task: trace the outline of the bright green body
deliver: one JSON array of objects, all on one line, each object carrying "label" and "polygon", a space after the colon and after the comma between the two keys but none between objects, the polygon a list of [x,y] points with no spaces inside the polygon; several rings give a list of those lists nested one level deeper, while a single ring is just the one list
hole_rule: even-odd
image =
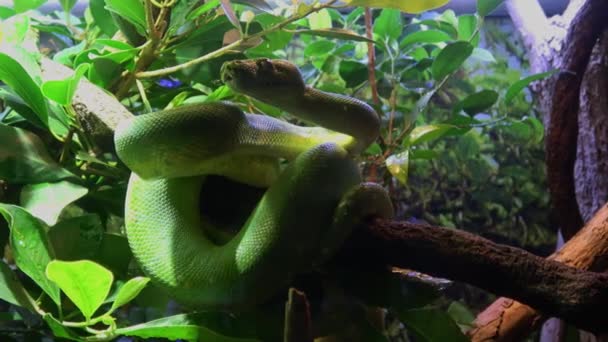
[{"label": "bright green body", "polygon": [[[265,116],[244,114],[236,107],[225,103],[201,104],[140,116],[121,124],[116,132],[116,145],[119,156],[134,172],[130,179],[125,213],[127,234],[133,253],[147,275],[164,288],[179,302],[196,307],[241,307],[261,302],[278,290],[296,273],[309,270],[330,256],[359,221],[369,215],[390,216],[393,210],[385,193],[378,185],[362,184],[358,168],[352,157],[377,138],[379,124],[375,112],[365,104],[350,98],[323,93],[304,86],[296,67],[283,61],[255,60],[229,63],[223,70],[224,80],[234,89],[283,108],[307,120],[354,136],[339,133],[318,127],[299,127]],[[238,182],[269,188],[238,234],[224,245],[215,244],[202,232],[198,197],[206,175],[221,175]],[[279,173],[277,158],[291,159],[288,167]],[[275,102],[265,92],[271,91],[274,85],[281,87],[274,94],[282,99]],[[252,82],[262,80],[264,87]]]}]

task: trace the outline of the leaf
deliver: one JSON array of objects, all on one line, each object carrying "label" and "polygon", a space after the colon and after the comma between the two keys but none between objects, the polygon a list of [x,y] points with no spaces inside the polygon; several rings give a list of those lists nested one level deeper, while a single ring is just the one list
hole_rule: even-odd
[{"label": "leaf", "polygon": [[472,94],[468,96],[463,100],[458,103],[454,108],[454,112],[457,112],[463,109],[467,114],[472,115],[482,112],[488,109],[493,106],[496,102],[498,98],[498,93],[492,90],[482,90],[482,91]]},{"label": "leaf", "polygon": [[516,82],[509,87],[507,91],[504,99],[504,103],[507,104],[511,102],[514,97],[532,82],[546,78],[558,72],[559,70],[556,69],[542,73],[535,74],[522,79]]},{"label": "leaf", "polygon": [[348,60],[341,60],[339,67],[339,75],[346,83],[346,88],[353,88],[359,85],[368,80],[368,69],[367,65],[360,63],[356,61]]},{"label": "leaf", "polygon": [[20,195],[20,204],[34,216],[42,220],[49,225],[54,225],[63,209],[69,204],[82,197],[87,194],[88,189],[79,185],[66,181],[61,181],[56,183],[49,183],[29,184],[24,187]]},{"label": "leaf", "polygon": [[408,13],[419,13],[440,7],[448,3],[451,0],[408,0],[406,1],[402,0],[351,0],[345,2],[351,6],[355,6],[379,8],[390,8],[399,10]]},{"label": "leaf", "polygon": [[135,26],[140,33],[146,32],[146,19],[144,7],[142,1],[138,0],[106,0],[106,8],[111,11],[117,14],[125,19]]},{"label": "leaf", "polygon": [[313,30],[326,29],[332,28],[332,20],[328,10],[327,9],[323,9],[319,11],[312,13],[308,17],[309,28]]},{"label": "leaf", "polygon": [[[474,15],[462,15],[458,17],[458,40],[467,41],[472,38],[473,34],[476,29],[478,24],[477,21],[477,17]],[[479,39],[479,34],[472,42],[472,45],[477,46]]]},{"label": "leaf", "polygon": [[449,74],[457,70],[472,53],[474,48],[470,43],[462,41],[457,41],[449,44],[444,48],[440,52],[433,63],[431,68],[433,76],[435,80],[440,80]]},{"label": "leaf", "polygon": [[188,20],[192,20],[216,8],[220,5],[220,0],[211,0],[209,1],[205,1],[205,3],[194,10],[188,14],[187,19]]},{"label": "leaf", "polygon": [[59,1],[64,12],[70,12],[75,4],[77,0],[61,0]]},{"label": "leaf", "polygon": [[432,29],[434,30],[416,31],[405,36],[405,38],[401,41],[400,45],[401,49],[414,44],[421,43],[430,44],[448,41],[451,39],[450,35],[442,31]]},{"label": "leaf", "polygon": [[448,314],[436,308],[423,308],[419,309],[403,310],[398,312],[397,315],[402,323],[416,336],[416,340],[422,342],[441,342],[445,341],[458,342],[464,342],[468,340]]},{"label": "leaf", "polygon": [[47,0],[15,0],[13,1],[14,5],[14,8],[17,13],[21,13],[27,11],[31,9],[35,9],[39,7],[43,4],[47,2]]},{"label": "leaf", "polygon": [[191,314],[182,314],[163,318],[130,327],[116,329],[116,333],[121,335],[142,337],[143,338],[165,338],[173,340],[181,339],[193,341],[235,342],[253,342],[258,340],[227,336],[214,331],[206,327],[208,318],[213,319],[215,315],[204,313],[193,313]]},{"label": "leaf", "polygon": [[85,63],[78,66],[73,75],[63,80],[50,80],[43,83],[41,88],[44,95],[48,98],[64,106],[70,105],[81,77],[89,68],[89,64]]},{"label": "leaf", "polygon": [[48,111],[45,99],[38,85],[21,65],[17,61],[7,54],[0,52],[0,80],[5,83],[26,102],[27,105],[31,107],[36,115],[35,117],[27,117],[25,118],[43,127],[47,127],[48,117]]},{"label": "leaf", "polygon": [[102,266],[94,262],[88,260],[72,261],[65,261],[53,260],[48,265],[46,269],[47,277],[56,283],[66,295],[80,310],[88,321],[108,296],[113,280],[113,273]]},{"label": "leaf", "polygon": [[374,34],[380,37],[383,41],[389,38],[395,40],[397,40],[401,34],[403,26],[402,21],[401,14],[398,10],[392,9],[383,9],[378,17],[375,19],[373,29]]},{"label": "leaf", "polygon": [[481,48],[475,48],[472,54],[471,53],[471,58],[473,58],[483,62],[495,63],[496,61],[494,57],[491,52],[485,49]]},{"label": "leaf", "polygon": [[404,142],[404,146],[411,146],[435,140],[441,137],[450,131],[454,129],[454,125],[442,124],[432,124],[430,125],[418,126],[411,131],[408,137]]},{"label": "leaf", "polygon": [[137,277],[131,279],[121,287],[117,294],[115,299],[109,312],[112,312],[116,309],[126,304],[135,298],[144,288],[150,280],[150,278],[144,277]]},{"label": "leaf", "polygon": [[128,240],[123,236],[110,233],[104,233],[99,250],[95,258],[95,260],[110,269],[112,272],[118,276],[122,276],[126,274],[132,258],[132,253],[129,247]]},{"label": "leaf", "polygon": [[409,165],[409,150],[405,150],[405,151],[398,154],[392,155],[386,159],[385,163],[390,173],[400,182],[405,185],[407,184]]},{"label": "leaf", "polygon": [[345,29],[337,28],[328,28],[330,29],[298,30],[290,31],[290,32],[299,34],[319,36],[331,38],[334,38],[351,41],[355,41],[374,42],[374,41],[364,36],[362,36],[353,31]]},{"label": "leaf", "polygon": [[100,249],[104,235],[104,229],[101,221],[98,215],[94,214],[89,214],[81,216],[70,218],[59,222],[49,230],[48,235],[57,259],[69,261],[71,260],[94,259],[97,255]]},{"label": "leaf", "polygon": [[110,37],[114,35],[118,29],[118,28],[114,22],[109,11],[105,9],[105,0],[90,0],[89,5],[90,11],[96,25],[100,28],[103,33]]},{"label": "leaf", "polygon": [[23,286],[17,278],[15,274],[5,262],[0,261],[0,299],[1,299],[14,305],[26,308],[34,312],[35,310],[32,304],[33,300],[29,295]]},{"label": "leaf", "polygon": [[221,0],[220,3],[223,10],[226,16],[230,22],[234,27],[238,29],[239,33],[241,30],[241,28],[239,20],[236,15],[233,8],[232,7],[229,0]]},{"label": "leaf", "polygon": [[43,143],[37,136],[25,130],[18,128],[0,124],[0,178],[12,183],[36,183],[57,181],[68,178],[77,178],[73,174],[64,169],[51,159],[46,151]]},{"label": "leaf", "polygon": [[43,223],[31,215],[25,210],[17,206],[0,203],[0,212],[7,222],[10,229],[10,243],[17,266],[41,287],[58,306],[60,302],[59,288],[45,276],[45,270],[47,265],[54,257],[54,253],[50,243],[46,234],[46,228]]},{"label": "leaf", "polygon": [[313,56],[317,56],[326,55],[330,53],[334,49],[336,45],[334,42],[327,40],[318,40],[305,47],[304,51],[304,55],[308,57]]},{"label": "leaf", "polygon": [[51,330],[54,336],[58,338],[63,338],[74,341],[78,341],[80,342],[84,340],[83,338],[78,335],[71,329],[65,326],[51,315],[47,313],[43,317],[43,318]]},{"label": "leaf", "polygon": [[273,9],[266,1],[262,0],[233,0],[233,2],[238,3],[252,7],[260,10],[265,12],[272,13]]},{"label": "leaf", "polygon": [[493,11],[505,1],[503,0],[477,0],[477,12],[479,16],[484,17],[491,13]]}]

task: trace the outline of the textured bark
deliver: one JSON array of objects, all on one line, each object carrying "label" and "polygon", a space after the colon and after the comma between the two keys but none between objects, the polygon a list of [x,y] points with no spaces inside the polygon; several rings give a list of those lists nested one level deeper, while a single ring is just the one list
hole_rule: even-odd
[{"label": "textured bark", "polygon": [[606,118],[608,110],[608,31],[604,31],[601,39],[595,47],[582,83],[580,96],[579,129],[577,159],[575,166],[576,194],[583,219],[588,220],[608,199],[608,178],[602,175],[608,175],[608,122]]},{"label": "textured bark", "polygon": [[[518,341],[524,338],[543,321],[544,317],[540,312],[527,305],[520,303],[508,298],[500,298],[478,315],[475,324],[476,328],[469,332],[472,341]],[[601,271],[608,269],[608,205],[601,208],[579,233],[566,243],[561,250],[553,254],[548,258],[582,270]],[[600,309],[592,314],[604,311]]]}]

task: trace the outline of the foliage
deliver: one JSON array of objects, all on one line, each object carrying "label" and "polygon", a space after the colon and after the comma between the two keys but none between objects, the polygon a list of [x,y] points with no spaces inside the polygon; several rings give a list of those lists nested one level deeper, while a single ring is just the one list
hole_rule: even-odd
[{"label": "foliage", "polygon": [[[384,124],[382,139],[368,150],[364,158],[370,179],[391,183],[393,198],[409,203],[407,214],[453,227],[485,219],[510,224],[509,217],[524,218],[523,212],[540,198],[539,156],[525,148],[542,141],[542,126],[534,116],[521,114],[531,109],[519,92],[542,74],[519,80],[503,66],[492,75],[464,75],[472,60],[495,64],[492,53],[478,46],[484,17],[502,1],[478,0],[478,13],[457,16],[451,11],[429,13],[406,19],[399,10],[420,13],[440,6],[448,1],[363,0],[314,2],[228,1],[142,1],[92,0],[81,18],[69,14],[76,1],[61,1],[62,11],[44,15],[33,11],[46,1],[22,0],[13,8],[1,8],[0,41],[0,96],[6,107],[0,118],[0,178],[6,188],[0,211],[9,225],[7,264],[1,263],[0,298],[11,305],[15,323],[40,330],[43,321],[56,337],[72,340],[108,341],[120,335],[176,339],[226,341],[275,340],[281,329],[281,309],[229,315],[221,312],[190,312],[170,316],[166,299],[133,264],[122,228],[122,209],[128,172],[109,149],[103,149],[78,118],[73,103],[77,85],[83,77],[112,93],[136,114],[197,102],[232,100],[248,110],[275,116],[283,115],[278,109],[233,93],[219,82],[220,65],[226,60],[257,57],[286,58],[299,64],[309,84],[323,90],[352,95],[370,102],[381,113]],[[398,277],[387,279],[380,277],[357,282],[363,289],[349,289],[369,304],[387,306],[420,341],[462,340],[463,336],[449,314],[461,325],[470,320],[465,309],[444,312],[433,306],[434,286]],[[386,340],[386,333],[377,331],[358,310],[328,324],[327,333],[336,333],[353,324],[370,340]],[[76,71],[70,78],[48,80],[43,75],[39,62],[48,56]],[[363,6],[376,7],[373,27],[365,27]],[[373,81],[369,74],[370,47],[376,50]],[[505,157],[497,157],[497,151],[510,151]],[[38,41],[38,35],[46,38],[45,45]],[[503,183],[485,184],[492,178]],[[477,206],[474,210],[464,208],[471,203]],[[521,160],[532,165],[518,165]]]}]

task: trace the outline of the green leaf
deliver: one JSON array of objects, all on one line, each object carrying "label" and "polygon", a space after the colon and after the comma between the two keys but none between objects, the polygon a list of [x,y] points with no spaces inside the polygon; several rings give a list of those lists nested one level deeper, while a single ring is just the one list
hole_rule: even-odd
[{"label": "green leaf", "polygon": [[109,11],[105,7],[105,0],[91,0],[89,1],[91,13],[93,17],[94,21],[104,34],[111,38],[115,34],[118,29]]},{"label": "green leaf", "polygon": [[468,159],[479,154],[481,150],[481,143],[478,134],[474,131],[470,131],[462,136],[458,139],[455,150],[458,155],[463,159]]},{"label": "green leaf", "polygon": [[187,19],[188,20],[192,20],[216,8],[220,5],[220,0],[211,0],[209,1],[205,1],[205,3],[194,10],[188,14]]},{"label": "green leaf", "polygon": [[59,222],[49,230],[48,235],[51,242],[57,259],[64,260],[71,260],[94,259],[97,255],[100,249],[104,235],[104,229],[101,221],[98,215],[94,214],[88,214],[82,216],[70,218]]},{"label": "green leaf", "polygon": [[408,137],[404,142],[404,146],[411,146],[435,140],[441,137],[450,131],[454,129],[454,125],[442,124],[432,124],[430,125],[418,126],[411,131]]},{"label": "green leaf", "polygon": [[453,301],[450,305],[447,310],[447,312],[452,318],[456,323],[464,325],[471,325],[475,319],[475,315],[463,304],[457,301]]},{"label": "green leaf", "polygon": [[418,31],[413,32],[409,34],[401,41],[400,46],[402,49],[410,45],[421,43],[426,44],[430,44],[448,41],[451,39],[450,35],[442,31],[433,29],[432,30]]},{"label": "green leaf", "polygon": [[346,88],[353,88],[359,85],[368,80],[368,69],[367,65],[360,63],[356,61],[346,60],[341,60],[339,68],[339,75],[346,83]]},{"label": "green leaf", "polygon": [[400,182],[405,185],[407,184],[409,165],[409,150],[405,150],[405,151],[398,154],[392,155],[386,159],[385,163],[390,173]]},{"label": "green leaf", "polygon": [[45,225],[22,208],[12,205],[0,203],[0,212],[7,222],[10,229],[10,243],[17,266],[41,287],[58,306],[60,302],[59,288],[45,276],[45,270],[47,265],[54,257],[54,252],[46,234],[46,229]]},{"label": "green leaf", "polygon": [[129,327],[116,329],[116,333],[121,335],[142,337],[143,338],[165,338],[173,340],[182,339],[192,341],[236,342],[253,342],[258,340],[236,337],[230,337],[207,328],[209,318],[213,319],[215,315],[204,313],[195,313],[191,314],[183,314],[167,317],[141,324]]},{"label": "green leaf", "polygon": [[125,276],[132,258],[132,253],[129,247],[128,241],[125,236],[109,233],[104,233],[102,241],[99,250],[95,258],[95,260],[110,269],[115,274],[118,276]]},{"label": "green leaf", "polygon": [[491,52],[485,49],[481,48],[475,48],[472,54],[471,53],[471,58],[473,58],[483,62],[493,63],[497,62]]},{"label": "green leaf", "polygon": [[482,91],[469,95],[465,99],[461,101],[454,107],[454,111],[457,112],[463,109],[467,114],[472,115],[482,112],[488,109],[493,106],[496,102],[498,98],[498,94],[494,91],[490,90],[482,90]]},{"label": "green leaf", "polygon": [[42,220],[49,225],[54,225],[63,209],[69,204],[82,197],[87,194],[88,189],[79,185],[66,181],[61,181],[56,183],[50,183],[28,184],[22,190],[20,197],[20,204],[34,216]]},{"label": "green leaf", "polygon": [[401,34],[403,26],[402,21],[401,14],[398,10],[392,9],[383,9],[380,15],[375,19],[373,29],[374,34],[378,36],[383,40],[389,39],[397,40]]},{"label": "green leaf", "polygon": [[47,2],[47,0],[13,0],[14,6],[14,8],[17,13],[21,13],[27,11],[31,9],[35,9],[39,7],[43,4]]},{"label": "green leaf", "polygon": [[0,80],[5,83],[26,102],[27,105],[31,107],[36,114],[36,117],[25,117],[33,123],[46,127],[48,120],[48,111],[45,99],[38,85],[22,66],[22,65],[6,53],[0,52]]},{"label": "green leaf", "polygon": [[68,178],[77,178],[73,174],[62,168],[57,163],[53,161],[46,151],[43,143],[37,136],[25,130],[0,124],[0,178],[12,183],[35,183],[56,181]]},{"label": "green leaf", "polygon": [[[474,15],[462,15],[458,17],[458,40],[467,41],[472,38],[473,34],[476,29],[478,24],[477,21],[477,17]],[[479,34],[472,42],[472,45],[477,46],[479,39]]]},{"label": "green leaf", "polygon": [[311,14],[308,17],[309,28],[313,30],[317,30],[328,29],[332,28],[332,20],[329,12],[326,8],[319,11]]},{"label": "green leaf", "polygon": [[232,25],[240,31],[241,29],[240,23],[231,5],[229,0],[220,0],[220,4],[224,13],[228,19],[232,24]]},{"label": "green leaf", "polygon": [[59,1],[64,12],[70,12],[75,4],[77,0],[59,0]]},{"label": "green leaf", "polygon": [[74,341],[78,341],[80,342],[84,340],[83,338],[78,335],[72,330],[70,328],[66,327],[60,322],[51,315],[47,313],[43,317],[43,318],[51,330],[54,336],[58,338],[62,338]]},{"label": "green leaf", "polygon": [[504,103],[507,104],[511,102],[514,97],[532,82],[546,78],[554,74],[560,70],[555,69],[555,70],[548,71],[543,73],[535,74],[522,79],[516,82],[509,87],[507,91],[504,99]]},{"label": "green leaf", "polygon": [[0,261],[0,299],[1,299],[15,305],[26,308],[34,312],[35,310],[32,304],[33,300],[29,295],[23,286],[17,278],[15,274],[5,262]]},{"label": "green leaf", "polygon": [[458,41],[447,45],[445,48],[443,48],[436,58],[431,68],[433,76],[435,80],[440,80],[449,74],[457,70],[472,53],[474,48],[470,43],[462,41]]},{"label": "green leaf", "polygon": [[321,56],[329,54],[335,47],[337,45],[333,42],[328,40],[318,40],[306,46],[304,50],[304,55],[308,57],[315,56]]},{"label": "green leaf", "polygon": [[327,29],[322,29],[300,30],[290,31],[293,33],[308,35],[320,36],[324,37],[341,39],[342,40],[355,41],[374,42],[374,41],[364,36],[362,36],[353,31],[345,29],[337,28],[331,28]]},{"label": "green leaf", "polygon": [[110,312],[112,312],[118,308],[126,304],[135,298],[145,287],[150,280],[150,278],[144,277],[137,277],[131,279],[121,287],[117,295],[115,300],[112,305]]},{"label": "green leaf", "polygon": [[422,342],[441,342],[445,341],[458,342],[464,342],[468,340],[454,321],[450,317],[447,313],[435,308],[423,308],[421,309],[415,309],[399,311],[397,314],[401,322],[416,336],[416,340]]},{"label": "green leaf", "polygon": [[48,98],[64,106],[70,105],[81,77],[89,68],[89,64],[84,63],[78,66],[73,75],[63,80],[53,80],[47,81],[42,84],[42,93]]},{"label": "green leaf", "polygon": [[505,1],[503,0],[477,0],[477,12],[481,17],[485,17],[493,11],[500,5]]},{"label": "green leaf", "polygon": [[80,310],[88,321],[108,296],[113,280],[113,273],[102,266],[94,262],[88,260],[72,261],[65,261],[53,260],[48,265],[46,269],[47,277],[56,283],[66,295]]},{"label": "green leaf", "polygon": [[346,3],[351,6],[355,6],[379,8],[390,8],[399,10],[408,13],[419,13],[440,7],[448,3],[451,0],[409,0],[407,1],[401,0],[347,0]]},{"label": "green leaf", "polygon": [[146,32],[146,19],[144,7],[142,1],[138,0],[106,0],[106,8],[122,17],[128,21],[132,24],[137,28],[138,32],[142,33]]}]

